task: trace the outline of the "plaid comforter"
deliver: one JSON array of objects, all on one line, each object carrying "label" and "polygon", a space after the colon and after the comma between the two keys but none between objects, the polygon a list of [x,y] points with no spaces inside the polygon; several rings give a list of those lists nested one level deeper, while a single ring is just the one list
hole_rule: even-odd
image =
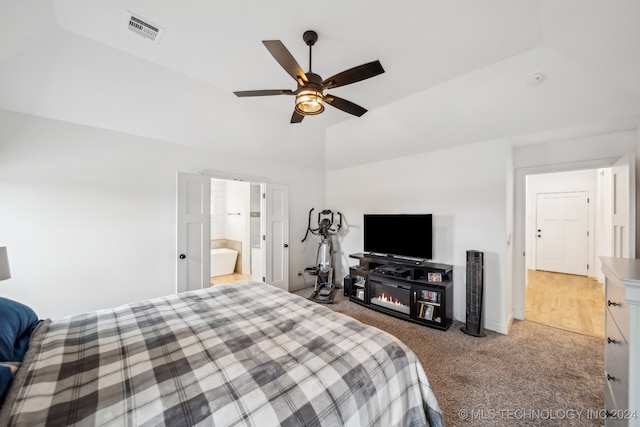
[{"label": "plaid comforter", "polygon": [[65,425],[136,426],[274,426],[409,426],[442,425],[442,417],[423,370],[413,353],[399,341],[386,333],[299,297],[262,283],[249,282],[184,293],[56,320],[42,326],[32,340],[28,354],[13,387],[16,401],[6,401],[3,408],[10,426]]}]

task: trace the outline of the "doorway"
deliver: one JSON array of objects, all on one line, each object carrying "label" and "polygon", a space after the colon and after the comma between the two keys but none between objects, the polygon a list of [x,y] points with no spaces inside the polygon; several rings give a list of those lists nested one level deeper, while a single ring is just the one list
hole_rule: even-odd
[{"label": "doorway", "polygon": [[[598,232],[590,233],[588,255],[590,262],[589,276],[598,278],[603,282],[598,256],[610,256],[614,253],[611,249],[612,242],[620,242],[622,257],[635,258],[635,153],[629,153],[618,159],[604,159],[566,164],[547,165],[515,169],[514,193],[513,256],[513,317],[520,320],[525,319],[526,272],[535,268],[532,256],[535,252],[531,237],[527,238],[527,232],[531,236],[536,231],[531,210],[527,210],[528,200],[532,193],[527,191],[527,183],[530,176],[542,176],[553,177],[553,173],[565,173],[592,170],[598,171],[596,182],[597,186],[593,193],[596,197],[592,200],[590,212],[598,212],[598,217],[591,229],[595,230],[596,224]],[[614,221],[615,215],[611,215],[614,203],[618,206],[617,210],[626,215],[620,217],[620,225],[615,225]],[[551,191],[576,191],[576,188],[556,188]],[[613,195],[620,198],[619,202],[612,203]],[[620,236],[616,239],[612,239],[616,231]]]},{"label": "doorway", "polygon": [[598,234],[595,207],[599,202],[599,169],[530,175],[526,177],[526,211],[527,217],[526,250],[526,272],[525,319],[552,326],[598,336],[603,333],[604,308],[601,304],[602,286],[595,279],[595,238]]},{"label": "doorway", "polygon": [[235,283],[248,280],[262,281],[261,242],[260,220],[261,216],[260,189],[261,184],[235,180],[211,178],[211,202],[210,206],[211,224],[211,286]]},{"label": "doorway", "polygon": [[[182,292],[211,286],[212,228],[212,210],[224,218],[233,217],[237,230],[236,237],[229,239],[226,230],[220,235],[220,230],[214,231],[216,237],[225,237],[218,243],[228,252],[235,245],[246,245],[235,252],[242,256],[235,259],[230,271],[251,276],[251,194],[251,184],[259,185],[260,214],[253,216],[260,222],[260,230],[257,234],[261,249],[259,254],[254,253],[254,273],[259,256],[262,276],[260,280],[288,291],[288,237],[288,186],[281,184],[273,184],[246,177],[229,176],[224,174],[206,171],[199,174],[177,172],[177,265],[176,292]],[[216,203],[212,193],[212,177],[219,180],[249,183],[249,194],[237,196],[241,200],[229,210],[229,203]],[[235,197],[241,192],[234,192],[232,197]],[[256,234],[254,230],[254,243]]]}]

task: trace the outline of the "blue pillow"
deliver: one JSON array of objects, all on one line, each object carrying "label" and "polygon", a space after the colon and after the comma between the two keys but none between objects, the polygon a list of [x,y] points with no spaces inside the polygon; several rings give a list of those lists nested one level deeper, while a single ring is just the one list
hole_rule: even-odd
[{"label": "blue pillow", "polygon": [[0,362],[22,362],[28,346],[30,335],[39,320],[35,312],[27,306],[18,302],[8,299],[0,297]]},{"label": "blue pillow", "polygon": [[4,401],[7,393],[12,382],[14,378],[14,374],[9,366],[0,365],[0,408]]}]

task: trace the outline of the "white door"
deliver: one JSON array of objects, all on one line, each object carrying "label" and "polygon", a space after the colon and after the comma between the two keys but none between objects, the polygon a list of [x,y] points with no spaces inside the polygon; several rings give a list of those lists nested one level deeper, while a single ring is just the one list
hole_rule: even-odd
[{"label": "white door", "polygon": [[177,179],[177,293],[210,286],[210,249],[211,245],[210,228],[211,221],[210,214],[211,186],[211,178],[207,176],[178,172]]},{"label": "white door", "polygon": [[612,245],[614,257],[635,258],[635,161],[633,153],[628,153],[616,162],[612,168]]},{"label": "white door", "polygon": [[536,203],[536,269],[541,270],[587,276],[588,269],[588,192],[567,192],[565,193],[543,193],[537,194]]},{"label": "white door", "polygon": [[265,203],[264,212],[264,221],[262,229],[264,230],[263,241],[266,245],[263,249],[263,253],[265,277],[265,281],[284,290],[289,291],[288,277],[289,263],[288,238],[289,240],[288,211],[288,188],[286,185],[274,184],[264,184],[263,199]]}]

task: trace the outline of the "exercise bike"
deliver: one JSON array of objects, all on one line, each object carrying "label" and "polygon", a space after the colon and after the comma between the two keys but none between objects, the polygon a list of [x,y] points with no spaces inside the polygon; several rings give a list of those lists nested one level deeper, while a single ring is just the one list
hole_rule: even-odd
[{"label": "exercise bike", "polygon": [[334,283],[333,252],[333,247],[332,236],[336,235],[340,230],[342,226],[342,213],[336,212],[339,219],[336,225],[334,214],[331,210],[324,210],[318,213],[317,222],[317,227],[312,228],[311,224],[314,207],[309,212],[308,226],[302,242],[305,242],[309,233],[320,236],[321,240],[318,247],[316,261],[316,266],[305,268],[304,275],[315,277],[314,292],[308,299],[320,303],[329,304],[333,303],[334,292],[338,288]]}]

